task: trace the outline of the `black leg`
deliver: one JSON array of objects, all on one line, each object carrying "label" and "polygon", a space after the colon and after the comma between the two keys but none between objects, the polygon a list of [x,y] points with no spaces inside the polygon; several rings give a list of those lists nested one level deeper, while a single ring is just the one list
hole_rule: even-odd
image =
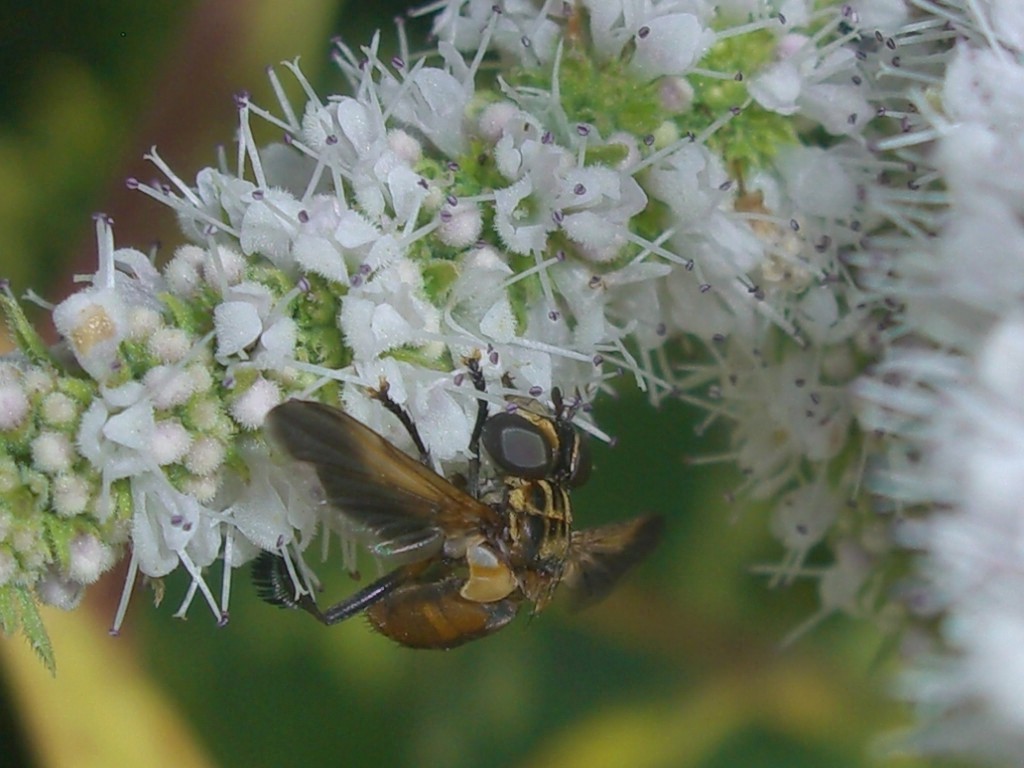
[{"label": "black leg", "polygon": [[338,623],[362,611],[366,608],[386,597],[398,587],[407,582],[408,576],[404,569],[399,568],[389,573],[360,590],[345,600],[338,603],[321,612],[309,595],[304,595],[312,606],[299,605],[324,624],[328,626]]},{"label": "black leg", "polygon": [[387,380],[382,380],[380,384],[376,390],[371,390],[371,394],[390,412],[396,416],[406,429],[420,454],[421,461],[426,465],[430,466],[429,453],[421,437],[415,424],[407,411],[390,398],[388,393],[389,387]]},{"label": "black leg", "polygon": [[262,552],[253,565],[252,578],[260,598],[269,603],[280,607],[302,609],[327,626],[341,622],[385,598],[398,587],[409,582],[424,569],[425,565],[421,563],[400,567],[373,582],[344,600],[322,611],[308,592],[296,597],[295,588],[283,557],[269,552]]},{"label": "black leg", "polygon": [[[480,457],[479,444],[483,428],[488,416],[489,406],[487,401],[482,397],[477,397],[478,405],[477,414],[468,448],[470,456],[467,482],[470,493],[475,497],[479,498],[479,479]],[[471,381],[478,392],[483,393],[486,389],[486,384],[479,363],[478,357],[469,357],[464,360],[467,367]]]}]

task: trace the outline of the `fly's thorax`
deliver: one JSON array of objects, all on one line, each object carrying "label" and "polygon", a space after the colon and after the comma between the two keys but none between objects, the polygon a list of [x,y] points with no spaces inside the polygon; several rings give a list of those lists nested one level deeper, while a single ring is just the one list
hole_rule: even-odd
[{"label": "fly's thorax", "polygon": [[520,478],[506,478],[506,506],[508,518],[508,528],[512,556],[518,562],[526,566],[531,566],[564,560],[568,553],[572,520],[571,502],[568,491],[560,485],[546,480],[528,480]]}]

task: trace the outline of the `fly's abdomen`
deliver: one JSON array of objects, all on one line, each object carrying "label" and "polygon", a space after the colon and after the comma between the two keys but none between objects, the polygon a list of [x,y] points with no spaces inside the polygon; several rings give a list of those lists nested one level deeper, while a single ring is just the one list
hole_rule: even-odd
[{"label": "fly's abdomen", "polygon": [[365,613],[372,626],[380,633],[407,647],[426,649],[448,649],[493,633],[508,624],[516,615],[520,600],[513,596],[496,602],[483,603],[469,601],[461,596],[462,578],[449,577],[439,581],[427,583],[413,583],[400,587],[383,599],[367,608]]}]

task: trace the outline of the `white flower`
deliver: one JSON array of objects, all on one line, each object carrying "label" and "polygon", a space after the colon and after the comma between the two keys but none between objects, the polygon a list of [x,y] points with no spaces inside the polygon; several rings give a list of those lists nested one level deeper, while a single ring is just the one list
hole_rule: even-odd
[{"label": "white flower", "polygon": [[13,367],[4,367],[0,372],[0,430],[14,430],[22,425],[29,412],[30,403],[20,380],[20,376]]},{"label": "white flower", "polygon": [[[335,232],[339,227],[342,211],[339,201],[334,196],[316,196],[307,205],[304,217],[300,216],[299,232],[293,244],[293,256],[298,267],[305,272],[316,274],[341,284],[347,284],[349,280],[349,269],[345,257],[345,251],[335,236]],[[347,233],[347,228],[341,228],[342,233]],[[348,215],[357,216],[354,212],[349,211]]]},{"label": "white flower", "polygon": [[398,120],[424,136],[448,157],[456,157],[466,150],[466,134],[464,127],[466,107],[473,94],[472,80],[461,82],[447,70],[434,67],[422,67],[414,70],[400,80],[389,77],[381,81],[381,93],[382,101]]},{"label": "white flower", "polygon": [[303,129],[302,138],[310,149],[337,163],[343,169],[354,172],[362,166],[371,165],[388,148],[385,122],[381,111],[372,104],[349,97],[341,97],[325,106],[311,100],[307,103],[302,123]]},{"label": "white flower", "polygon": [[195,574],[195,568],[210,565],[219,553],[221,541],[221,522],[215,514],[192,497],[174,489],[161,472],[137,473],[131,481],[134,512],[132,520],[133,557],[137,559],[141,571],[149,576],[158,577],[166,575],[183,563]]},{"label": "white flower", "polygon": [[[489,42],[496,49],[524,63],[548,63],[553,57],[562,29],[530,0],[507,0],[500,5],[500,14],[495,13],[495,3],[490,0],[453,0],[435,4],[444,8],[434,18],[433,33],[438,39],[449,42],[458,50],[474,51]],[[490,28],[490,41],[486,38]]]},{"label": "white flower", "polygon": [[832,135],[844,135],[860,131],[873,114],[865,88],[858,85],[863,79],[855,53],[845,48],[839,48],[823,58],[817,58],[817,50],[808,39],[804,47],[794,52],[792,43],[800,38],[791,36],[780,41],[780,51],[787,53],[786,57],[755,76],[748,87],[751,95],[765,108],[783,115],[791,115],[799,112],[819,123]]},{"label": "white flower", "polygon": [[70,426],[79,415],[79,407],[72,398],[61,392],[51,392],[44,397],[42,404],[42,416],[45,423],[52,426]]},{"label": "white flower", "polygon": [[[515,253],[538,254],[546,249],[550,233],[560,229],[581,246],[581,252],[596,261],[609,261],[617,255],[628,241],[628,222],[646,207],[647,199],[643,189],[629,173],[601,166],[579,167],[568,148],[557,145],[550,134],[534,124],[528,115],[509,121],[514,127],[504,132],[495,149],[499,170],[515,183],[494,192],[497,230],[507,248]],[[601,144],[599,137],[593,136],[594,143]]]},{"label": "white flower", "polygon": [[226,362],[230,358],[245,360],[251,359],[258,366],[267,367],[284,365],[293,358],[296,339],[295,322],[275,307],[273,295],[267,287],[257,282],[243,282],[228,289],[221,304],[217,305],[214,311],[214,325],[217,344],[216,352],[218,359]]},{"label": "white flower", "polygon": [[[667,0],[585,0],[584,4],[590,16],[590,29],[597,51],[605,58],[619,57],[627,44],[635,45],[636,51],[630,65],[641,77],[652,78],[662,75],[683,74],[710,46],[714,40],[714,34],[703,27],[699,18],[692,13],[677,13],[678,3]],[[706,12],[702,4],[693,4]]]},{"label": "white flower", "polygon": [[562,206],[561,227],[571,240],[579,244],[584,255],[597,262],[609,261],[615,258],[630,239],[628,224],[633,217],[645,209],[648,201],[645,192],[631,175],[602,167],[593,167],[568,173],[564,180],[565,186],[571,188],[573,196]]},{"label": "white flower", "polygon": [[72,610],[78,606],[85,594],[85,585],[81,582],[61,574],[55,569],[49,569],[44,577],[38,580],[35,586],[36,594],[43,603],[57,607],[63,610]]},{"label": "white flower", "polygon": [[63,517],[69,518],[85,513],[92,498],[92,489],[90,483],[83,477],[73,474],[65,474],[55,477],[53,484],[53,506],[56,513]]},{"label": "white flower", "polygon": [[446,206],[440,213],[440,222],[437,233],[442,243],[457,248],[467,248],[477,241],[482,231],[483,225],[482,213],[478,205],[459,201],[453,206]]},{"label": "white flower", "polygon": [[761,366],[755,357],[749,361],[749,368],[742,370],[731,360],[732,380],[724,384],[716,396],[735,420],[734,441],[737,447],[737,462],[748,476],[747,482],[754,497],[768,497],[797,479],[803,461],[826,462],[835,457],[846,445],[852,413],[842,389],[823,382],[818,359],[811,353],[793,350],[774,366]]},{"label": "white flower", "polygon": [[929,643],[916,642],[903,682],[905,696],[922,705],[920,726],[910,737],[911,745],[930,752],[955,753],[997,761],[1017,761],[1022,748],[1024,666],[1019,644],[1024,633],[1024,616],[1016,596],[1024,583],[1023,530],[1018,502],[1024,461],[1024,415],[1018,401],[1024,376],[1024,322],[1020,315],[1024,245],[1024,191],[1018,174],[1007,172],[1022,161],[1020,133],[1024,104],[1019,92],[1024,76],[1020,61],[1021,19],[1017,3],[978,6],[950,4],[950,17],[929,23],[951,25],[958,38],[955,46],[930,58],[920,75],[934,84],[929,94],[912,97],[923,117],[909,122],[894,143],[907,148],[923,141],[935,142],[927,155],[909,152],[924,163],[916,172],[941,181],[942,195],[930,197],[935,214],[912,221],[903,215],[908,209],[886,209],[904,232],[864,262],[865,285],[882,292],[893,311],[890,345],[881,364],[855,384],[860,422],[886,437],[866,478],[881,510],[910,511],[897,540],[918,554],[918,572],[906,611],[940,627]]},{"label": "white flower", "polygon": [[279,385],[273,381],[261,377],[251,384],[231,405],[231,415],[244,429],[255,430],[262,426],[267,413],[283,400]]},{"label": "white flower", "polygon": [[70,560],[68,570],[68,575],[71,580],[83,584],[92,584],[116,562],[116,553],[110,546],[104,543],[92,534],[81,534],[70,542]]},{"label": "white flower", "polygon": [[50,474],[57,474],[69,469],[75,458],[70,439],[64,434],[51,431],[43,431],[32,441],[32,452],[35,467],[41,471]]},{"label": "white flower", "polygon": [[187,236],[195,242],[202,243],[206,241],[205,230],[212,221],[221,221],[226,215],[228,224],[235,233],[240,232],[243,218],[257,186],[250,181],[227,174],[213,168],[205,168],[197,173],[195,190],[190,190],[189,202],[195,205],[194,209],[186,208],[180,211],[179,219],[180,225]]},{"label": "white flower", "polygon": [[814,483],[798,487],[783,495],[777,503],[772,516],[771,531],[787,550],[787,555],[778,575],[785,580],[796,574],[812,548],[821,543],[838,517],[844,500],[829,487],[820,475]]},{"label": "white flower", "polygon": [[237,478],[230,478],[225,492],[233,498],[233,502],[225,511],[225,515],[244,538],[235,541],[238,564],[243,563],[260,550],[277,550],[289,544],[297,544],[303,548],[310,542],[319,522],[323,522],[322,509],[322,492],[312,472],[296,464],[270,460],[264,451],[255,451],[246,446],[241,454],[249,469],[250,482],[242,484]]},{"label": "white flower", "polygon": [[669,75],[684,75],[708,51],[715,39],[714,33],[703,26],[697,17],[689,13],[670,13],[648,19],[636,30],[633,40],[636,47],[635,52],[629,63],[630,68],[637,76],[648,79]]},{"label": "white flower", "polygon": [[253,200],[246,210],[241,222],[239,241],[243,252],[247,255],[258,254],[268,259],[279,268],[288,269],[292,262],[291,244],[294,238],[302,205],[291,194],[281,190],[258,190],[253,192]]},{"label": "white flower", "polygon": [[176,365],[157,365],[150,369],[143,378],[143,383],[146,387],[150,400],[156,409],[166,410],[183,405],[200,389],[188,370]]},{"label": "white flower", "polygon": [[347,330],[347,341],[359,361],[376,358],[384,352],[405,345],[415,345],[425,342],[427,334],[439,331],[440,311],[422,297],[422,275],[418,267],[408,260],[402,259],[375,273],[372,277],[343,297],[340,324]]},{"label": "white flower", "polygon": [[79,365],[96,380],[106,382],[118,373],[121,367],[120,344],[133,333],[130,321],[133,309],[159,307],[157,294],[162,288],[162,281],[157,271],[142,253],[129,249],[114,250],[112,232],[108,221],[100,217],[97,221],[100,267],[90,288],[73,294],[53,309],[53,321],[59,333],[68,343]]}]

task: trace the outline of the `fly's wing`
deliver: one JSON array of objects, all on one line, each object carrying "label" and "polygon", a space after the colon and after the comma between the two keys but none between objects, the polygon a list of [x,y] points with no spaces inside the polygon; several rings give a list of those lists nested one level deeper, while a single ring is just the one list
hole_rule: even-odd
[{"label": "fly's wing", "polygon": [[266,427],[273,443],[281,447],[294,459],[314,465],[328,502],[377,542],[373,550],[384,556],[436,552],[446,537],[463,535],[479,529],[484,522],[497,522],[496,513],[489,507],[474,499],[343,411],[316,402],[292,400],[275,407],[267,416]]},{"label": "fly's wing", "polygon": [[654,515],[635,518],[625,522],[606,525],[591,529],[573,531],[561,583],[570,594],[572,607],[578,609],[594,603],[604,598],[616,585],[626,572],[646,557],[655,547],[660,539],[664,526],[664,518]]}]

